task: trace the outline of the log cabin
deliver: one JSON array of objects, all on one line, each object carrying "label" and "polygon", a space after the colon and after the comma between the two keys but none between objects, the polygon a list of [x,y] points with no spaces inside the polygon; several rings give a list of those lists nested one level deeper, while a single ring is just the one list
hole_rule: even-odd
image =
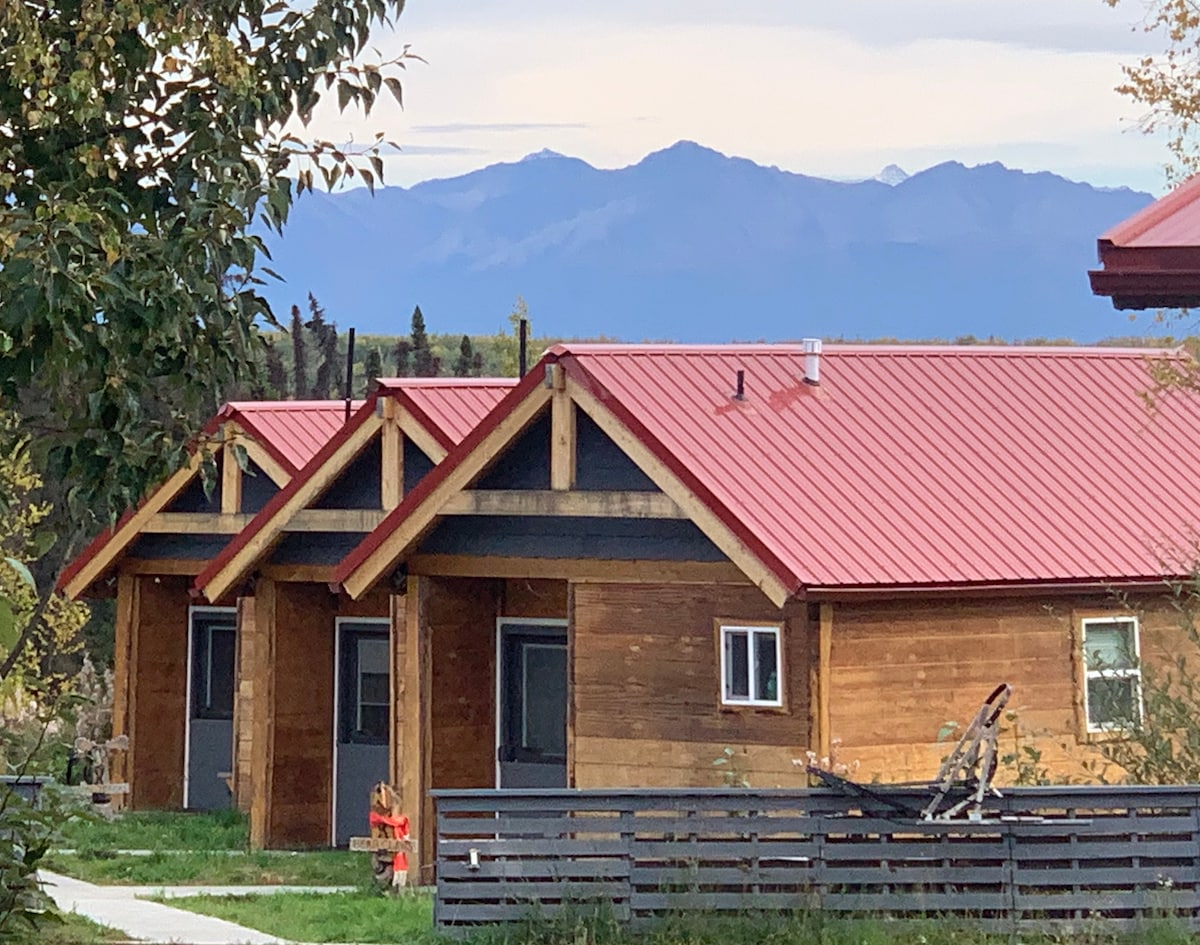
[{"label": "log cabin", "polygon": [[999,681],[1015,686],[1013,736],[1039,749],[1052,776],[1082,778],[1094,745],[1140,712],[1140,658],[1165,658],[1179,642],[1166,582],[1190,573],[1200,512],[1200,398],[1182,391],[1154,392],[1153,363],[1178,353],[1095,348],[834,346],[804,345],[557,345],[333,571],[331,581],[349,601],[390,597],[390,766],[420,845],[409,869],[427,881],[432,865],[430,789],[549,786],[601,787],[718,785],[716,760],[730,747],[738,775],[757,787],[803,785],[805,752],[839,756],[864,780],[929,779],[947,748],[937,737],[949,719],[965,720]]},{"label": "log cabin", "polygon": [[329,590],[333,567],[449,453],[516,383],[506,379],[380,379],[365,403],[310,461],[196,577],[192,594],[200,605],[226,605],[236,613],[238,649],[235,676],[233,787],[238,805],[249,812],[252,843],[257,847],[344,844],[352,834],[366,832],[366,799],[372,785],[389,776],[390,682],[388,636],[393,604],[385,588],[355,601]]},{"label": "log cabin", "polygon": [[[114,775],[130,784],[129,804],[136,809],[250,807],[251,736],[258,728],[253,673],[259,655],[252,597],[227,590],[255,580],[267,586],[313,578],[325,589],[322,554],[334,563],[382,517],[385,505],[430,468],[499,397],[508,382],[384,380],[368,401],[347,406],[337,401],[229,404],[208,426],[218,474],[211,495],[203,490],[200,455],[71,563],[59,585],[69,597],[116,595],[116,656],[114,670],[114,734],[129,734],[131,746]],[[202,587],[228,580],[225,591],[206,600],[193,584],[203,576]],[[253,562],[253,570],[226,574],[225,564]],[[247,449],[247,461],[229,461],[238,445]]]},{"label": "log cabin", "polygon": [[72,599],[116,597],[113,734],[131,736],[131,747],[113,759],[112,779],[129,784],[130,794],[121,800],[136,808],[207,808],[229,806],[229,792],[219,774],[230,770],[232,747],[232,684],[236,645],[233,612],[225,607],[193,607],[189,587],[202,568],[289,482],[344,422],[345,403],[330,400],[228,403],[207,423],[189,464],[158,486],[141,504],[95,538],[64,570],[57,589]]}]

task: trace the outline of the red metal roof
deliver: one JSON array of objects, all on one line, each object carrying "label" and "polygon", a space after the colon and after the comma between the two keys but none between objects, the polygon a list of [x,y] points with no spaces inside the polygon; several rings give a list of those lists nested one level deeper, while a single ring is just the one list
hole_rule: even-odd
[{"label": "red metal roof", "polygon": [[1105,233],[1098,239],[1098,255],[1103,268],[1089,272],[1093,294],[1111,297],[1116,308],[1129,309],[1192,307],[1200,304],[1200,179],[1198,175]]},{"label": "red metal roof", "polygon": [[[1173,352],[1092,348],[826,346],[820,387],[803,383],[804,353],[799,346],[566,346],[547,353],[606,406],[707,504],[787,586],[800,593],[816,590],[922,589],[1122,582],[1186,573],[1194,556],[1200,503],[1200,396],[1177,391],[1160,394],[1150,410],[1143,395],[1153,388],[1150,363]],[[512,407],[508,402],[497,408],[337,569],[336,579],[344,580]],[[746,399],[733,399],[737,370],[745,371]],[[509,396],[520,398],[532,390],[524,384]]]},{"label": "red metal roof", "polygon": [[[235,420],[293,474],[305,465],[345,422],[346,410],[344,401],[268,401],[230,402],[224,406],[210,426],[227,420]],[[354,401],[351,409],[359,408],[364,401]]]},{"label": "red metal roof", "polygon": [[351,420],[330,437],[283,489],[274,495],[259,513],[214,557],[197,577],[194,586],[200,591],[263,529],[275,518],[307,479],[333,457],[344,442],[374,413],[379,397],[393,397],[405,406],[417,421],[449,451],[485,417],[494,405],[518,382],[514,379],[395,378],[377,380],[375,390],[365,403],[359,405]]},{"label": "red metal roof", "polygon": [[1106,231],[1100,238],[1116,246],[1137,247],[1200,246],[1200,176],[1195,176],[1129,218]]},{"label": "red metal roof", "polygon": [[[747,535],[760,539],[798,587],[1077,581],[1155,577],[1191,558],[1200,512],[1200,396],[1175,392],[1162,397],[1152,412],[1141,395],[1153,387],[1149,361],[1166,353],[1107,349],[827,346],[822,357],[822,385],[805,385],[802,348],[767,347],[626,349],[574,346],[564,351],[607,400],[620,403],[661,451],[689,470]],[[731,398],[737,370],[745,370],[747,395],[742,403]]]},{"label": "red metal roof", "polygon": [[517,383],[516,379],[504,378],[382,378],[376,381],[379,390],[391,392],[401,391],[406,395],[408,405],[423,414],[426,427],[432,432],[436,430],[445,434],[447,448],[457,445],[470,431],[502,398]]}]

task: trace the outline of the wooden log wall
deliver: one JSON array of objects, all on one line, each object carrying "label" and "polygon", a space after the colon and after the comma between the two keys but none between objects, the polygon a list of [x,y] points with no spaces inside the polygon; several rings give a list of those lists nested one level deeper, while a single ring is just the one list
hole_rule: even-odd
[{"label": "wooden log wall", "polygon": [[326,587],[314,584],[280,583],[275,587],[272,760],[269,789],[271,794],[268,846],[316,846],[329,845],[332,779],[334,621],[337,600]]},{"label": "wooden log wall", "polygon": [[[791,761],[802,757],[810,742],[810,672],[814,634],[805,605],[794,607],[781,614],[758,589],[728,585],[572,584],[574,787],[720,786],[722,769],[712,764],[727,746],[735,750],[737,764],[754,787],[803,786],[807,780]],[[722,707],[715,619],[785,622],[783,647],[785,708],[779,710]]]},{"label": "wooden log wall", "polygon": [[[1086,732],[1080,680],[1079,617],[1130,614],[1139,616],[1143,660],[1149,664],[1167,659],[1179,639],[1178,618],[1161,598],[1147,597],[1124,604],[1111,597],[1067,599],[1026,598],[927,602],[833,604],[830,643],[830,731],[839,760],[857,766],[856,779],[917,780],[933,777],[949,747],[946,740],[938,741],[938,731],[950,720],[965,725],[991,690],[1003,681],[1015,689],[1008,708],[1016,717],[1004,723],[1000,750],[1013,751],[1019,744],[1038,748],[1050,778],[1088,779],[1085,762],[1096,759]],[[1011,777],[1013,772],[1002,767],[999,778]]]},{"label": "wooden log wall", "polygon": [[113,735],[129,734],[130,751],[116,757],[112,777],[131,782],[129,806],[137,810],[181,807],[186,723],[188,599],[188,577],[121,575],[118,580],[114,682]]},{"label": "wooden log wall", "polygon": [[388,617],[392,604],[387,592],[380,590],[356,602],[331,594],[324,584],[273,581],[265,578],[258,581],[253,608],[254,660],[243,664],[239,672],[248,677],[255,704],[246,738],[249,743],[251,845],[256,848],[284,848],[329,845],[331,830],[333,765],[334,639],[336,617]]}]

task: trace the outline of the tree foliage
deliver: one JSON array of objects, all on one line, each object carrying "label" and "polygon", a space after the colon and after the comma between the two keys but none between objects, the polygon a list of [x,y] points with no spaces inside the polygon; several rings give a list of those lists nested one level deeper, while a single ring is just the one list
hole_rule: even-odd
[{"label": "tree foliage", "polygon": [[429,343],[424,317],[419,305],[414,308],[411,321],[411,354],[413,375],[417,377],[429,377],[436,376],[438,372],[435,366],[435,359]]},{"label": "tree foliage", "polygon": [[[1162,37],[1166,45],[1162,54],[1142,56],[1136,63],[1123,66],[1124,80],[1116,89],[1146,109],[1140,122],[1146,132],[1163,132],[1167,137],[1167,144],[1175,163],[1167,168],[1169,178],[1182,178],[1200,170],[1200,157],[1194,138],[1200,116],[1200,6],[1193,0],[1151,0],[1141,5],[1145,11],[1141,29]],[[1116,7],[1122,0],[1104,0],[1109,6]]]},{"label": "tree foliage", "polygon": [[372,27],[387,24],[402,11],[403,0],[321,0],[299,5],[271,0],[11,0],[0,4],[0,399],[16,407],[40,468],[64,488],[60,497],[73,522],[108,517],[137,501],[150,485],[181,465],[190,436],[226,390],[245,380],[262,347],[257,321],[272,316],[259,290],[263,244],[248,228],[259,216],[273,228],[282,228],[298,191],[356,174],[373,186],[381,170],[378,144],[353,152],[296,134],[324,98],[368,112],[384,89],[400,100],[399,72],[409,55],[370,65],[361,61]]},{"label": "tree foliage", "polygon": [[308,301],[310,318],[304,325],[312,334],[316,342],[318,361],[311,390],[309,396],[316,399],[340,398],[344,396],[343,392],[344,384],[339,374],[338,335],[336,324],[325,319],[325,310],[313,294],[309,292]]},{"label": "tree foliage", "polygon": [[373,346],[368,349],[364,364],[365,390],[369,392],[378,378],[382,376],[383,372],[383,362],[381,353],[378,347]]},{"label": "tree foliage", "polygon": [[476,358],[469,335],[464,334],[460,340],[459,352],[454,364],[454,377],[469,377],[475,368]]},{"label": "tree foliage", "polygon": [[514,377],[519,375],[520,369],[520,328],[522,321],[526,322],[527,330],[531,333],[531,326],[529,320],[528,306],[523,297],[517,296],[513,308],[507,317],[509,328],[508,334],[500,333],[499,340],[501,345],[500,358],[500,368],[502,376]]},{"label": "tree foliage", "polygon": [[288,333],[291,341],[292,349],[292,396],[298,399],[308,399],[310,391],[310,387],[307,371],[308,359],[305,335],[305,325],[298,305],[292,305],[291,310],[291,319]]}]

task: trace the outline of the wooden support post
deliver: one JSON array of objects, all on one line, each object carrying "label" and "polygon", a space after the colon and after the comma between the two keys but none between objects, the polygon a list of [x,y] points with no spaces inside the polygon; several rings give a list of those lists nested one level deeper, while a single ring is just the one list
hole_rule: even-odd
[{"label": "wooden support post", "polygon": [[[118,575],[115,620],[112,732],[114,737],[125,735],[130,738],[130,748],[126,751],[115,753],[110,778],[115,781],[126,782],[132,781],[134,744],[133,739],[133,723],[136,698],[137,675],[135,671],[138,603],[138,584],[136,576],[122,572]],[[133,797],[128,794],[114,798],[114,810],[133,804]]]},{"label": "wooden support post", "polygon": [[250,821],[250,849],[261,850],[267,846],[270,819],[274,745],[274,675],[276,624],[276,582],[261,577],[256,584],[254,602],[254,622],[257,638],[257,656],[252,683],[256,705],[251,724]]},{"label": "wooden support post", "polygon": [[254,793],[253,780],[253,749],[256,730],[256,718],[263,709],[256,699],[255,686],[260,669],[263,647],[255,620],[256,603],[254,597],[240,597],[237,601],[237,626],[235,692],[233,730],[233,790],[235,807],[248,814]]},{"label": "wooden support post", "polygon": [[817,750],[820,757],[825,758],[830,756],[832,748],[831,717],[831,654],[833,619],[833,603],[821,603],[820,608],[818,649],[818,688],[817,693],[819,742]]},{"label": "wooden support post", "polygon": [[399,505],[403,497],[404,465],[403,432],[400,428],[396,402],[390,398],[384,398],[382,402],[384,422],[381,433],[381,496],[383,509],[389,511]]},{"label": "wooden support post", "polygon": [[390,622],[389,633],[390,670],[389,679],[389,736],[388,782],[393,785],[401,785],[401,762],[404,746],[404,705],[402,700],[406,637],[406,597],[398,594],[392,594],[389,599]]},{"label": "wooden support post", "polygon": [[227,424],[223,428],[221,487],[221,513],[228,515],[238,514],[241,509],[242,472],[234,451],[237,433],[234,428]]},{"label": "wooden support post", "polygon": [[561,366],[557,364],[551,366],[551,381],[554,391],[551,402],[551,490],[568,491],[574,487],[576,476],[576,428],[574,404],[565,390],[565,375]]},{"label": "wooden support post", "polygon": [[411,835],[417,842],[417,854],[409,859],[409,883],[415,885],[421,881],[423,873],[431,875],[433,859],[433,826],[428,820],[428,791],[430,787],[430,681],[431,657],[423,601],[429,579],[409,574],[407,581],[403,654],[397,676],[399,684],[397,704],[401,719],[397,727],[399,778],[403,809],[409,818]]},{"label": "wooden support post", "polygon": [[567,697],[566,720],[566,770],[568,787],[576,787],[575,776],[576,746],[575,736],[576,724],[576,696],[577,692],[575,675],[576,657],[575,624],[575,584],[568,581],[567,590]]}]

